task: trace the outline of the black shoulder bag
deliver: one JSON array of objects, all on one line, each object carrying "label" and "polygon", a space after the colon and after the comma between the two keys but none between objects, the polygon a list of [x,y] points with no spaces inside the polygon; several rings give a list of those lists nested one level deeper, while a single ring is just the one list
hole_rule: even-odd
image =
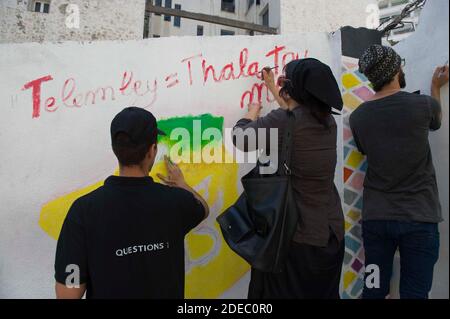
[{"label": "black shoulder bag", "polygon": [[244,259],[254,268],[264,272],[277,273],[282,272],[294,233],[297,227],[298,215],[291,184],[291,172],[290,168],[293,143],[292,139],[295,120],[294,114],[288,110],[288,127],[285,133],[277,173],[273,175],[261,175],[259,165],[247,175],[241,179],[244,191],[236,203],[216,219],[221,228],[224,239],[232,250]]}]

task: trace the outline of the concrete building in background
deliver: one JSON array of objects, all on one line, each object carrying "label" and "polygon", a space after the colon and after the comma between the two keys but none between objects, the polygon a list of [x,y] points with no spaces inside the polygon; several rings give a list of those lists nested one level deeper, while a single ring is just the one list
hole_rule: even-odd
[{"label": "concrete building in background", "polygon": [[[177,9],[217,16],[271,27],[280,29],[280,0],[148,0],[153,2],[154,5],[168,8]],[[146,13],[146,17],[144,37],[190,36],[208,36],[231,35],[251,35],[256,33],[250,31],[192,20],[155,14]]]},{"label": "concrete building in background", "polygon": [[373,28],[372,24],[375,17],[378,16],[374,9],[377,9],[377,0],[325,0],[281,0],[281,33],[312,32],[332,32],[338,30],[343,26],[364,27]]},{"label": "concrete building in background", "polygon": [[[389,35],[387,36],[387,40],[392,41],[395,43],[403,40],[411,35],[416,29],[418,25],[421,9],[413,12],[407,17],[403,20],[404,24],[398,28],[391,31]],[[415,0],[378,0],[378,3],[380,11],[380,23],[382,24],[401,14],[401,13],[406,6]]]},{"label": "concrete building in background", "polygon": [[[52,42],[73,40],[78,41],[113,40],[126,40],[141,39],[144,27],[144,16],[145,0],[14,0],[0,0],[0,43],[11,42],[35,42],[52,41]],[[79,16],[79,27],[72,20]]]},{"label": "concrete building in background", "polygon": [[[0,0],[0,43],[17,42],[120,40],[134,40],[148,37],[185,36],[249,35],[254,33],[249,31],[175,17],[145,13],[145,0]],[[368,5],[376,2],[376,0],[149,0],[155,5],[218,16],[276,28],[279,33],[312,32],[334,31],[345,25],[360,27],[367,27]],[[75,6],[79,12],[79,27],[68,26],[67,22],[69,5]]]},{"label": "concrete building in background", "polygon": [[[280,33],[313,32],[331,32],[337,30],[342,26],[348,25],[356,27],[367,26],[368,5],[376,5],[376,0],[150,0],[154,5],[212,15],[258,24],[278,29]],[[145,37],[185,36],[202,35],[208,36],[229,35],[250,35],[254,32],[209,24],[196,21],[152,14],[146,14]]]}]

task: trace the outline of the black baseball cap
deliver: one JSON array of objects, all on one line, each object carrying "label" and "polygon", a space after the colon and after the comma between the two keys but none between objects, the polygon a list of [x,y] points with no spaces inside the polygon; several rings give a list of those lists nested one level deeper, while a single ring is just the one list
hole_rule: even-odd
[{"label": "black baseball cap", "polygon": [[142,145],[148,143],[152,144],[156,142],[158,135],[166,135],[165,133],[157,128],[157,122],[153,114],[146,110],[136,107],[128,107],[115,116],[111,124],[111,139],[113,145],[117,145],[116,136],[120,133],[126,134],[130,139],[132,144],[136,146]]}]

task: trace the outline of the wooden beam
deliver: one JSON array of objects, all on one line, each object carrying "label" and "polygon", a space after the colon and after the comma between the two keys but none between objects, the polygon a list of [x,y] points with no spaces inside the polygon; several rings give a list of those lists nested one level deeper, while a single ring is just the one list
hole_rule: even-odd
[{"label": "wooden beam", "polygon": [[215,24],[217,24],[231,27],[241,29],[268,34],[278,34],[278,30],[275,28],[268,27],[260,25],[222,17],[180,10],[158,6],[154,6],[151,2],[147,2],[146,7],[146,12],[164,15],[173,16],[194,20]]}]

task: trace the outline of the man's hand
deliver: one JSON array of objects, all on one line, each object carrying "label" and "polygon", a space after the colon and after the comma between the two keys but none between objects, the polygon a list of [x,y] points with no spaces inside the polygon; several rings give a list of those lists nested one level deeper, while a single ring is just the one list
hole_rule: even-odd
[{"label": "man's hand", "polygon": [[250,120],[253,121],[257,120],[260,116],[262,108],[262,104],[258,103],[250,103],[248,107],[248,112],[245,118]]},{"label": "man's hand", "polygon": [[205,220],[209,215],[209,207],[205,199],[197,192],[185,182],[184,176],[181,170],[176,164],[172,163],[170,159],[166,155],[164,158],[168,173],[167,178],[160,174],[157,174],[158,178],[159,178],[167,185],[171,187],[176,187],[181,188],[192,193],[195,198],[200,201],[200,202],[204,208],[205,213],[204,218]]},{"label": "man's hand", "polygon": [[439,67],[435,70],[432,80],[432,88],[436,89],[440,89],[449,82],[449,67],[450,66],[446,65],[445,66]]},{"label": "man's hand", "polygon": [[158,178],[159,178],[167,185],[172,187],[187,188],[187,184],[185,180],[184,176],[181,170],[176,164],[172,163],[170,159],[166,156],[165,155],[164,159],[168,174],[167,177],[164,176],[160,174],[157,174]]},{"label": "man's hand", "polygon": [[434,72],[432,80],[431,93],[432,97],[436,99],[440,104],[441,102],[441,93],[440,95],[441,88],[449,82],[449,67],[450,66],[446,65],[441,67],[436,68],[435,72]]}]

